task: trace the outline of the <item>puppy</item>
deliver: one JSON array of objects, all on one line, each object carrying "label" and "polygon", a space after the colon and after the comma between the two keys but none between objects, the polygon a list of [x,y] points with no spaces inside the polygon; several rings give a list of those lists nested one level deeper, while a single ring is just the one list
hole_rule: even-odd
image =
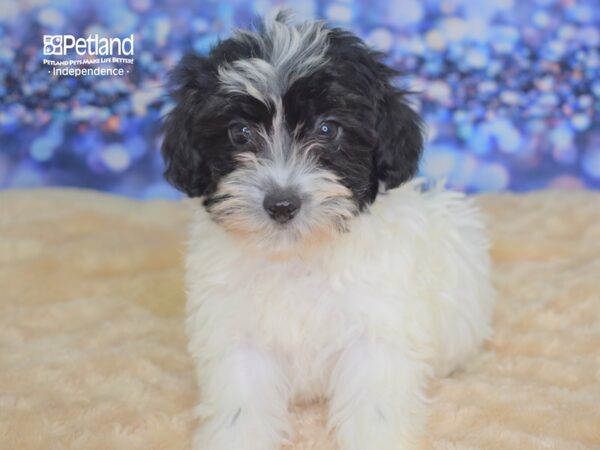
[{"label": "puppy", "polygon": [[202,421],[193,441],[196,450],[276,450],[292,437],[288,407],[289,403],[328,399],[328,420],[342,450],[397,450],[414,448],[426,422],[426,384],[431,375],[447,375],[473,353],[489,332],[493,295],[489,280],[488,243],[479,213],[465,196],[436,188],[424,192],[421,181],[413,179],[423,147],[422,121],[407,103],[406,93],[391,84],[396,73],[380,62],[380,56],[352,34],[315,21],[297,23],[285,12],[266,19],[258,32],[237,31],[232,38],[219,42],[207,56],[187,55],[172,72],[172,94],[176,105],[166,118],[163,148],[167,180],[193,198],[194,214],[187,258],[187,329],[201,396],[197,411]]}]

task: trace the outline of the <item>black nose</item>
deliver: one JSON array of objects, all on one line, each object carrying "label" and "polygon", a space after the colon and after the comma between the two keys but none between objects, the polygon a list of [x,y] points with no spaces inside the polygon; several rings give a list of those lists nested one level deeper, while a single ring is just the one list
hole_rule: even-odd
[{"label": "black nose", "polygon": [[265,196],[263,203],[264,208],[272,219],[281,224],[283,224],[291,220],[296,214],[300,208],[301,204],[300,198],[295,194],[269,194]]}]

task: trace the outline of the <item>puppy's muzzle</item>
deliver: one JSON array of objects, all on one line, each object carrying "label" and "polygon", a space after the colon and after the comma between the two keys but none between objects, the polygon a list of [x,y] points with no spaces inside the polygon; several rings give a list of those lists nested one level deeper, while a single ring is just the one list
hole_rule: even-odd
[{"label": "puppy's muzzle", "polygon": [[301,200],[299,196],[289,191],[281,191],[279,192],[270,193],[265,196],[263,203],[263,207],[270,217],[275,221],[281,224],[286,223],[293,219],[298,212],[301,206]]}]

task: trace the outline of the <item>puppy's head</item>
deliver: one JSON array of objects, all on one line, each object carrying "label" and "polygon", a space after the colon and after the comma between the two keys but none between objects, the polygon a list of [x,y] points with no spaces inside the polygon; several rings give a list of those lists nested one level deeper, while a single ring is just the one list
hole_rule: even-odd
[{"label": "puppy's head", "polygon": [[346,221],[376,199],[380,185],[388,189],[397,187],[416,173],[423,143],[420,118],[405,102],[405,93],[390,84],[396,73],[379,61],[379,55],[368,48],[355,36],[339,29],[330,29],[320,20],[294,24],[287,14],[280,13],[266,21],[258,33],[242,31],[215,46],[207,57],[192,55],[184,57],[172,73],[172,93],[176,105],[166,119],[162,151],[167,165],[165,175],[168,181],[191,197],[200,197],[212,218],[230,231],[268,250],[283,251],[345,229]]}]

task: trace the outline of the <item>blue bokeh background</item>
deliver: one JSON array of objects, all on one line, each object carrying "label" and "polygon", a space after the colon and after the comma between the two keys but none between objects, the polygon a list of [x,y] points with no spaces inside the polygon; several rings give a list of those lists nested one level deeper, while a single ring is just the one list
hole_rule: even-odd
[{"label": "blue bokeh background", "polygon": [[[552,187],[600,189],[600,5],[597,0],[302,0],[289,4],[303,17],[322,17],[336,25],[350,29],[387,55],[387,62],[406,74],[402,84],[422,93],[414,101],[429,126],[428,141],[421,172],[431,178],[447,177],[450,186],[468,191],[525,190]],[[245,27],[283,2],[268,0],[199,1],[192,3],[180,0],[24,1],[0,0],[0,187],[65,186],[88,187],[139,198],[172,197],[179,195],[162,180],[163,164],[160,157],[160,119],[170,106],[163,87],[166,72],[188,51],[207,52],[218,37],[228,37],[233,27]],[[126,77],[52,77],[42,62],[42,35],[47,34],[70,34],[83,37],[97,33],[110,37],[135,34],[135,66]]]}]

